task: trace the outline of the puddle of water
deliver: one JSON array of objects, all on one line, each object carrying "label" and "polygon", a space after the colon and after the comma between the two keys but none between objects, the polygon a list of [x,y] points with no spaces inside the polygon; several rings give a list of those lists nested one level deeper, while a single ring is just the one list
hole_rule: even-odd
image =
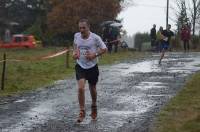
[{"label": "puddle of water", "polygon": [[159,89],[160,88],[166,88],[166,83],[156,82],[142,82],[138,85],[134,87],[140,89],[145,90],[155,88]]},{"label": "puddle of water", "polygon": [[19,100],[15,101],[15,103],[21,103],[27,101],[24,99]]},{"label": "puddle of water", "polygon": [[135,113],[132,111],[101,111],[102,114],[108,114],[110,117],[110,115],[115,116],[130,116],[130,115]]},{"label": "puddle of water", "polygon": [[158,95],[146,95],[149,97],[167,97],[171,98],[173,96],[171,95],[165,94],[162,94]]},{"label": "puddle of water", "polygon": [[[185,74],[190,74],[199,70],[200,70],[200,67],[198,67],[196,66],[200,64],[200,58],[186,58],[181,60],[184,62],[181,62],[177,63],[176,67],[172,67],[168,68],[169,72],[172,73],[178,73],[176,72],[180,73]],[[185,62],[186,62],[187,60],[187,63],[182,63]]]},{"label": "puddle of water", "polygon": [[158,84],[158,86],[162,85],[166,85],[168,83],[156,82],[143,82],[140,84],[144,85],[157,86]]},{"label": "puddle of water", "polygon": [[[164,75],[166,76],[159,76],[159,79],[174,79],[174,76],[168,76]],[[156,77],[151,77],[151,79],[158,79],[157,75]],[[165,85],[165,83],[162,84]]]},{"label": "puddle of water", "polygon": [[[126,74],[134,72],[135,73],[144,73],[155,72],[159,72],[160,70],[160,69],[157,65],[157,60],[152,60],[154,61],[145,61],[134,64],[119,64],[113,68],[116,68],[123,69],[123,74]],[[126,67],[125,69],[123,68]]]},{"label": "puddle of water", "polygon": [[[67,89],[67,90],[60,94],[59,93],[59,98],[57,98],[40,102],[37,102],[35,105],[33,104],[34,107],[33,107],[28,111],[22,114],[22,116],[21,116],[23,120],[19,121],[18,123],[13,125],[8,128],[3,129],[2,131],[5,132],[10,132],[11,130],[14,132],[18,132],[31,130],[35,125],[39,124],[43,124],[50,119],[55,119],[58,117],[55,117],[57,110],[56,110],[58,105],[65,106],[71,105],[73,101],[76,97],[76,94],[72,96],[72,95],[68,98],[66,98],[69,93],[75,92],[74,89]],[[18,100],[17,102],[26,101],[24,100]]]},{"label": "puddle of water", "polygon": [[135,86],[135,88],[143,90],[155,89],[166,88],[166,86],[150,86],[142,85],[138,85],[140,86]]},{"label": "puddle of water", "polygon": [[23,119],[23,121],[19,122],[16,124],[8,128],[2,130],[5,132],[8,132],[12,130],[12,131],[16,132],[20,132],[24,130],[31,130],[31,128],[35,125],[39,123],[40,124],[45,123],[43,122],[46,122],[44,121],[49,119],[47,115],[53,114],[55,112],[52,109],[53,105],[50,101],[47,101],[40,103],[38,106],[34,107],[30,110],[22,115]]}]

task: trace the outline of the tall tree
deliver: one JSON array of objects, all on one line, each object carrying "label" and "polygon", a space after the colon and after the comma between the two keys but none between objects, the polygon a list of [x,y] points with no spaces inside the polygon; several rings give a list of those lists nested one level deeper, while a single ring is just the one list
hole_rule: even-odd
[{"label": "tall tree", "polygon": [[176,15],[177,17],[178,15],[177,20],[180,24],[180,21],[184,22],[186,18],[187,15],[187,22],[191,23],[193,37],[195,35],[196,27],[197,24],[200,24],[200,23],[198,23],[200,20],[200,0],[177,0],[176,2],[177,7],[175,9]]},{"label": "tall tree", "polygon": [[51,4],[52,8],[51,12],[48,15],[48,26],[50,31],[57,33],[72,33],[77,31],[77,23],[80,18],[88,18],[91,24],[91,26],[94,30],[99,31],[99,27],[100,23],[106,20],[113,20],[115,19],[122,8],[120,4],[120,3],[124,1],[120,0],[58,0],[60,1],[55,0],[51,0]]}]

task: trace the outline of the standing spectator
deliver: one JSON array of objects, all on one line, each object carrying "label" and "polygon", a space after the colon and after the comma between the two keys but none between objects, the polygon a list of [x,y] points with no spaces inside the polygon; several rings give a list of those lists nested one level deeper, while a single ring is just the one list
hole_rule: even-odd
[{"label": "standing spectator", "polygon": [[150,32],[151,42],[151,48],[154,49],[156,42],[156,26],[157,25],[153,24],[153,27]]},{"label": "standing spectator", "polygon": [[112,33],[112,27],[108,26],[105,26],[103,29],[103,35],[102,36],[103,40],[105,43],[108,49],[108,53],[111,53],[112,51],[112,42],[111,41],[113,40]]},{"label": "standing spectator", "polygon": [[6,29],[5,32],[5,37],[4,41],[6,42],[10,42],[11,40],[11,33],[9,29]]},{"label": "standing spectator", "polygon": [[187,24],[183,25],[183,26],[181,30],[181,40],[183,41],[184,49],[185,53],[187,50],[189,53],[189,43],[191,36],[190,32],[191,32],[190,28],[188,24]]},{"label": "standing spectator", "polygon": [[113,39],[112,27],[109,27],[108,30],[107,43],[108,53],[110,53],[111,54],[113,46],[113,41],[112,43]]},{"label": "standing spectator", "polygon": [[156,39],[157,37],[156,41],[156,45],[157,49],[156,47],[157,51],[161,52],[162,36],[163,28],[164,27],[160,26],[159,30],[156,35]]},{"label": "standing spectator", "polygon": [[119,40],[118,42],[119,36],[119,28],[117,27],[113,27],[112,30],[112,43],[114,46],[114,51],[116,54],[118,50]]},{"label": "standing spectator", "polygon": [[110,27],[107,26],[103,27],[102,31],[103,29],[102,33],[103,31],[102,35],[102,38],[104,42],[107,42],[109,37],[109,28]]},{"label": "standing spectator", "polygon": [[172,36],[174,36],[174,33],[169,29],[171,29],[171,25],[170,24],[168,25],[166,30],[163,30],[162,35],[163,36],[162,43],[162,52],[160,57],[159,64],[161,64],[161,62],[164,57],[165,53],[168,49],[170,45],[170,41]]}]

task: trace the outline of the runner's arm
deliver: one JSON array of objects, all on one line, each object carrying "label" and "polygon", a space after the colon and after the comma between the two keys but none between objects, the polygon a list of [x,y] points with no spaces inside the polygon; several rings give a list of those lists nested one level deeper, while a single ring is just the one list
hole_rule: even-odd
[{"label": "runner's arm", "polygon": [[107,52],[107,48],[105,44],[100,37],[97,36],[97,45],[99,49],[95,55],[97,56],[95,57],[97,57]]},{"label": "runner's arm", "polygon": [[100,48],[95,55],[96,57],[100,56],[105,53],[107,52],[107,48]]},{"label": "runner's arm", "polygon": [[79,50],[76,44],[74,42],[73,47],[73,52],[72,56],[74,60],[79,59],[80,56],[79,51]]}]

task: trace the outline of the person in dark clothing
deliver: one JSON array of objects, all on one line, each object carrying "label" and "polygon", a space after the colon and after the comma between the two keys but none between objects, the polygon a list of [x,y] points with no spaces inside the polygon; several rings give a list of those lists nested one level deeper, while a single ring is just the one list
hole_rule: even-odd
[{"label": "person in dark clothing", "polygon": [[112,36],[114,48],[114,52],[117,53],[118,49],[119,41],[118,42],[119,33],[119,29],[117,27],[113,27],[112,30]]},{"label": "person in dark clothing", "polygon": [[163,28],[164,27],[160,26],[159,30],[158,30],[156,38],[157,38],[156,43],[156,50],[159,52],[161,52],[162,48],[161,50],[162,40],[162,36]]},{"label": "person in dark clothing", "polygon": [[105,43],[108,49],[108,53],[111,53],[112,51],[112,45],[111,41],[113,40],[112,33],[112,27],[108,26],[106,26],[103,28],[103,32],[102,36],[103,40]]},{"label": "person in dark clothing", "polygon": [[102,38],[104,42],[107,42],[109,37],[109,28],[110,27],[107,26],[103,27],[103,29]]},{"label": "person in dark clothing", "polygon": [[112,27],[109,27],[107,41],[108,53],[111,53],[113,49],[113,43],[112,42],[113,40]]},{"label": "person in dark clothing", "polygon": [[156,43],[156,25],[154,23],[153,27],[150,32],[151,42],[151,48],[153,49],[155,47]]},{"label": "person in dark clothing", "polygon": [[159,62],[160,65],[161,63],[161,62],[164,57],[165,53],[168,49],[170,45],[171,37],[175,35],[174,34],[170,29],[171,29],[171,25],[170,24],[168,25],[166,30],[163,30],[162,35],[162,50]]},{"label": "person in dark clothing", "polygon": [[181,40],[183,41],[184,47],[184,51],[186,51],[184,52],[189,51],[189,43],[191,36],[190,31],[191,33],[190,26],[189,28],[188,24],[182,26],[184,27],[181,29]]}]

